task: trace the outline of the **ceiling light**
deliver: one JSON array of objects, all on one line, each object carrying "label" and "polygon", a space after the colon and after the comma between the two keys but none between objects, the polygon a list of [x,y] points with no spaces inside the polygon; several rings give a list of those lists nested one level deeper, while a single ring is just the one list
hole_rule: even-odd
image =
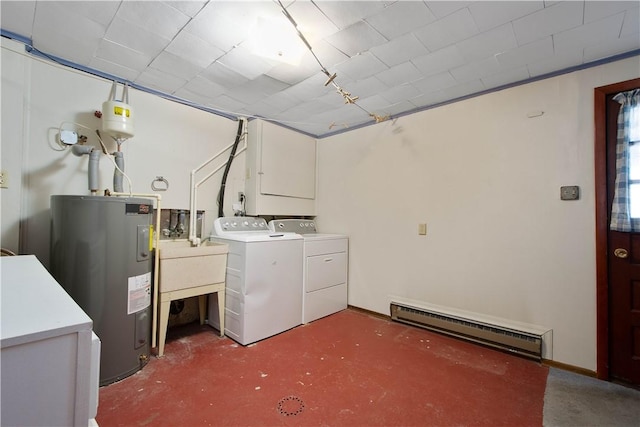
[{"label": "ceiling light", "polygon": [[250,32],[249,38],[246,42],[247,46],[252,53],[259,56],[293,65],[299,65],[301,59],[306,50],[306,48],[298,36],[295,30],[284,18],[280,19],[259,17],[256,23]]}]

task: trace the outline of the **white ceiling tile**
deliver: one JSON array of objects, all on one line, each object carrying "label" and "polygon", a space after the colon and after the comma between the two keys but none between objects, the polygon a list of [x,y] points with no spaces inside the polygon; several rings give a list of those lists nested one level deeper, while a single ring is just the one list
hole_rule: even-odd
[{"label": "white ceiling tile", "polygon": [[562,54],[555,54],[551,57],[546,59],[528,64],[529,74],[533,77],[539,76],[551,73],[578,65],[581,65],[583,61],[583,49],[569,52],[565,52]]},{"label": "white ceiling tile", "polygon": [[342,74],[344,74],[353,80],[366,78],[389,68],[372,54],[368,52],[364,52],[363,54],[357,55],[342,63],[338,64],[335,68],[338,72],[338,78]]},{"label": "white ceiling tile", "polygon": [[465,62],[456,45],[453,45],[428,54],[423,56],[418,57],[411,60],[422,73],[426,76],[433,75],[441,72],[450,69],[460,66]]},{"label": "white ceiling tile", "polygon": [[151,57],[142,53],[110,41],[105,39],[100,44],[95,56],[113,63],[141,72],[148,66],[152,59]]},{"label": "white ceiling tile", "polygon": [[181,99],[188,104],[195,104],[195,106],[204,106],[210,101],[211,97],[199,92],[194,92],[186,88],[186,86],[183,86],[175,91],[172,95],[176,97]]},{"label": "white ceiling tile", "polygon": [[544,2],[541,0],[536,1],[480,1],[472,2],[468,8],[480,31],[485,31],[530,14],[544,8]]},{"label": "white ceiling tile", "polygon": [[253,80],[252,80],[243,86],[250,90],[254,91],[259,94],[263,97],[272,95],[281,91],[286,88],[290,87],[290,85],[265,75],[262,75]]},{"label": "white ceiling tile", "polygon": [[218,2],[209,2],[184,28],[184,30],[193,34],[224,51],[228,51],[247,38],[251,28],[256,22],[250,21],[240,24],[240,19],[231,18],[222,13],[221,8],[222,5]]},{"label": "white ceiling tile", "polygon": [[412,34],[405,34],[386,43],[374,47],[369,50],[373,54],[388,66],[394,66],[407,61],[411,59],[425,55],[429,52],[423,44]]},{"label": "white ceiling tile", "polygon": [[176,1],[165,1],[166,4],[180,11],[186,15],[190,17],[196,16],[199,11],[203,8],[207,1],[182,0]]},{"label": "white ceiling tile", "polygon": [[93,57],[88,64],[88,67],[100,71],[118,78],[130,81],[134,81],[141,72],[106,60],[102,58],[97,57]]},{"label": "white ceiling tile", "polygon": [[[382,82],[376,77],[372,76],[367,78],[352,82],[349,82],[344,85],[344,89],[348,90],[352,95],[362,97],[367,97],[372,95],[383,91],[388,89],[389,87]],[[339,95],[335,93],[336,99],[341,99]]]},{"label": "white ceiling tile", "polygon": [[160,92],[167,94],[171,94],[181,87],[186,83],[186,80],[152,68],[147,68],[135,79],[135,83],[146,87],[158,90]]},{"label": "white ceiling tile", "polygon": [[[618,39],[606,40],[584,48],[584,63],[598,60],[609,57],[613,55],[620,54],[631,51],[640,49],[640,33],[636,33],[636,34]],[[640,76],[640,59],[638,62],[638,73]]]},{"label": "white ceiling tile", "polygon": [[501,70],[500,64],[498,62],[495,57],[492,56],[475,62],[468,63],[456,68],[449,70],[458,83],[463,83],[479,79],[479,78],[493,74]]},{"label": "white ceiling tile", "polygon": [[59,2],[38,2],[36,7],[33,25],[34,25],[34,35],[41,31],[50,34],[54,32],[62,33],[71,37],[81,37],[85,36],[92,39],[97,38],[101,38],[104,34],[107,26],[91,20],[84,19],[79,15],[70,7],[71,3]]},{"label": "white ceiling tile", "polygon": [[310,119],[321,124],[323,123],[327,130],[335,131],[341,129],[345,129],[361,122],[371,120],[369,114],[361,109],[357,105],[345,104],[341,105],[341,106],[325,112],[311,116]]},{"label": "white ceiling tile", "polygon": [[479,80],[475,80],[470,82],[465,83],[434,92],[422,95],[411,99],[410,102],[418,107],[423,107],[435,105],[449,101],[458,99],[481,92],[485,89],[484,84]]},{"label": "white ceiling tile", "polygon": [[624,16],[624,12],[597,21],[593,21],[588,24],[559,33],[553,36],[555,51],[560,54],[567,51],[586,47],[607,40],[617,40],[621,30]]},{"label": "white ceiling tile", "polygon": [[276,65],[267,72],[266,75],[273,78],[289,84],[291,85],[296,84],[304,80],[314,74],[320,72],[320,68],[316,61],[311,62],[306,62],[304,66],[298,65],[298,66],[285,63]]},{"label": "white ceiling tile", "polygon": [[28,38],[31,38],[32,34],[36,3],[33,1],[2,1],[0,4],[0,25],[2,29],[13,32]]},{"label": "white ceiling tile", "polygon": [[345,28],[353,24],[374,14],[387,6],[387,3],[383,1],[315,1],[314,3],[322,12],[326,16],[340,29]]},{"label": "white ceiling tile", "polygon": [[530,75],[526,66],[517,68],[504,71],[492,74],[493,75],[486,76],[481,79],[487,89],[493,88],[509,84],[515,82],[523,81],[529,79]]},{"label": "white ceiling tile", "polygon": [[[34,47],[43,52],[69,61],[86,64],[91,60],[99,46],[105,31],[105,27],[99,23],[86,19],[80,19],[79,15],[72,14],[58,3],[48,2],[37,4],[32,39]],[[77,20],[75,25],[69,24]]]},{"label": "white ceiling tile", "polygon": [[207,105],[208,106],[218,111],[230,114],[234,114],[236,112],[241,110],[244,106],[244,104],[224,94],[219,96],[212,99]]},{"label": "white ceiling tile", "polygon": [[[305,52],[298,66],[285,63],[275,64],[266,74],[269,76],[290,84],[295,84],[321,71],[321,67],[310,52]],[[331,71],[337,63],[343,62],[349,58],[347,56],[325,41],[319,40],[312,45],[313,51],[324,67]]]},{"label": "white ceiling tile", "polygon": [[164,49],[169,44],[170,40],[161,37],[154,33],[150,32],[143,28],[133,25],[126,21],[116,17],[109,27],[104,38],[119,45],[127,47],[152,57],[154,57]]},{"label": "white ceiling tile", "polygon": [[553,55],[554,51],[553,37],[549,36],[545,38],[498,54],[497,53],[496,58],[501,67],[510,68],[535,62]]},{"label": "white ceiling tile", "polygon": [[249,104],[249,105],[257,102],[263,97],[260,93],[250,86],[251,82],[248,82],[247,84],[239,86],[226,90],[224,94],[228,96],[233,99],[238,101],[245,105]]},{"label": "white ceiling tile", "polygon": [[409,61],[398,65],[377,74],[377,78],[388,86],[395,86],[399,84],[407,83],[418,79],[422,77],[422,75],[418,69]]},{"label": "white ceiling tile", "polygon": [[[311,46],[316,56],[325,67],[329,69],[339,63],[343,62],[349,58],[349,56],[337,49],[325,40],[320,40],[315,42]],[[307,55],[302,59],[306,62],[305,66],[319,67],[316,60],[311,55]]]},{"label": "white ceiling tile", "polygon": [[318,9],[314,3],[310,1],[295,1],[292,5],[286,6],[288,11],[298,25],[298,29],[302,32],[306,39],[312,44],[321,39],[337,32],[339,28]]},{"label": "white ceiling tile", "polygon": [[433,92],[457,85],[458,83],[449,72],[446,72],[435,75],[412,82],[413,86],[423,93],[428,93]]},{"label": "white ceiling tile", "polygon": [[[625,15],[623,26],[620,37],[625,37],[640,33],[640,11],[637,9],[631,9],[626,12]],[[640,4],[638,1],[637,4]]]},{"label": "white ceiling tile", "polygon": [[383,109],[384,114],[392,117],[396,115],[402,115],[402,113],[414,112],[415,107],[409,100],[404,100],[399,102],[385,106]]},{"label": "white ceiling tile", "polygon": [[150,67],[159,70],[165,70],[168,74],[188,80],[192,79],[202,71],[204,67],[199,66],[183,59],[169,52],[163,51],[151,62]]},{"label": "white ceiling tile", "polygon": [[391,104],[395,104],[404,100],[409,99],[416,96],[417,93],[419,93],[415,87],[410,84],[404,84],[397,86],[393,87],[379,94]]},{"label": "white ceiling tile", "polygon": [[583,17],[584,1],[565,1],[550,6],[519,19],[513,21],[513,27],[518,43],[523,45],[544,37],[582,25],[583,21]]},{"label": "white ceiling tile", "polygon": [[106,27],[114,18],[120,6],[120,2],[114,1],[67,1],[59,3],[67,7],[70,12],[83,16]]},{"label": "white ceiling tile", "polygon": [[316,98],[324,95],[333,90],[332,85],[324,86],[327,79],[325,75],[320,73],[316,73],[310,77],[284,90],[283,93],[284,93],[295,98],[302,99]]},{"label": "white ceiling tile", "polygon": [[640,6],[640,2],[636,0],[634,1],[612,1],[610,0],[606,1],[585,1],[584,18],[584,24],[627,10],[634,10],[635,15],[640,14],[639,8]]},{"label": "white ceiling tile", "polygon": [[262,101],[265,103],[272,106],[279,112],[292,108],[300,104],[302,100],[298,98],[284,92],[278,92],[267,97]]},{"label": "white ceiling tile", "polygon": [[466,39],[475,35],[479,32],[475,23],[468,9],[464,8],[444,18],[415,31],[415,34],[422,44],[426,46],[429,50],[434,51]]},{"label": "white ceiling tile", "polygon": [[364,52],[372,47],[388,42],[385,38],[368,24],[364,21],[360,21],[334,34],[327,37],[326,40],[336,48],[350,56],[354,56],[359,53]]},{"label": "white ceiling tile", "polygon": [[357,104],[369,112],[374,114],[378,111],[389,105],[389,101],[388,101],[379,95],[374,95],[367,98],[357,100]]},{"label": "white ceiling tile", "polygon": [[248,105],[239,111],[237,112],[250,117],[260,117],[268,119],[273,119],[275,115],[283,111],[283,109],[278,108],[268,103],[264,100]]},{"label": "white ceiling tile", "polygon": [[202,76],[205,77],[215,83],[225,87],[234,87],[245,83],[250,80],[221,63],[216,61],[208,67],[202,72]]},{"label": "white ceiling tile", "polygon": [[[275,19],[292,29],[276,0],[152,1],[56,1],[22,2],[2,0],[1,28],[32,39],[35,47],[56,56],[160,93],[172,93],[189,105],[204,106],[228,114],[271,116],[296,129],[321,135],[372,122],[364,107],[379,115],[397,114],[442,103],[545,74],[562,72],[572,67],[640,49],[640,1],[469,1],[372,1],[282,0],[311,44],[321,64],[306,50],[298,67],[250,55],[246,40],[258,18]],[[348,105],[320,69],[324,66],[330,73],[337,72],[336,84],[359,99],[356,105]]]},{"label": "white ceiling tile", "polygon": [[182,89],[208,97],[214,97],[223,94],[225,91],[225,87],[214,82],[202,76],[196,76],[184,85]]},{"label": "white ceiling tile", "polygon": [[436,18],[423,2],[419,1],[397,1],[375,14],[365,20],[375,29],[385,37],[390,40],[434,21]]},{"label": "white ceiling tile", "polygon": [[179,30],[183,28],[190,19],[190,17],[165,3],[158,1],[123,1],[120,6],[117,12],[117,17],[130,23],[169,40],[173,38]]},{"label": "white ceiling tile", "polygon": [[200,38],[188,32],[180,32],[170,43],[164,50],[197,65],[206,68],[225,53],[221,49],[208,43]]},{"label": "white ceiling tile", "polygon": [[506,51],[515,48],[518,44],[514,35],[511,24],[506,24],[490,30],[458,43],[457,44],[459,51],[467,61],[474,61]]},{"label": "white ceiling tile", "polygon": [[272,114],[269,116],[281,117],[286,118],[287,124],[292,125],[304,122],[311,116],[318,114],[320,112],[324,112],[332,108],[332,104],[326,104],[315,99],[307,100],[300,103],[293,108],[284,110],[282,115],[278,114]]},{"label": "white ceiling tile", "polygon": [[91,40],[85,40],[79,39],[71,35],[57,32],[51,33],[43,32],[34,34],[32,45],[39,51],[47,54],[47,55],[56,57],[79,64],[85,64],[89,62],[95,53],[99,45],[99,39]]},{"label": "white ceiling tile", "polygon": [[269,71],[274,66],[273,62],[265,60],[253,54],[241,45],[228,52],[216,61],[235,71],[250,80],[255,78]]},{"label": "white ceiling tile", "polygon": [[445,17],[453,13],[458,10],[462,9],[473,3],[472,1],[445,1],[439,0],[437,1],[425,1],[426,5],[438,19]]}]

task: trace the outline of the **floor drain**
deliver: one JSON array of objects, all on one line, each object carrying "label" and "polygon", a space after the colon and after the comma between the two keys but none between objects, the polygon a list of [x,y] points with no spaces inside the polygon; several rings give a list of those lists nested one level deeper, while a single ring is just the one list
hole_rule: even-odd
[{"label": "floor drain", "polygon": [[280,414],[287,416],[294,416],[299,414],[303,411],[304,407],[304,402],[299,397],[293,396],[289,396],[281,399],[278,403],[277,408]]}]

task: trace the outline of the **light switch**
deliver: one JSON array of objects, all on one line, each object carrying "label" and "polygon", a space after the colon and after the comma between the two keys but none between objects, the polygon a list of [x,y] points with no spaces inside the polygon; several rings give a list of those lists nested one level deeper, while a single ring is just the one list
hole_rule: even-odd
[{"label": "light switch", "polygon": [[421,235],[426,235],[427,233],[427,224],[425,223],[422,223],[418,224],[418,234]]}]

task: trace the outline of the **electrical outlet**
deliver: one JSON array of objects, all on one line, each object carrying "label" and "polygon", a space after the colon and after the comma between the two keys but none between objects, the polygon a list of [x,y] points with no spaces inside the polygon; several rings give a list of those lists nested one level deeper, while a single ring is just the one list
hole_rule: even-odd
[{"label": "electrical outlet", "polygon": [[562,190],[560,192],[561,200],[578,200],[579,198],[579,186],[562,186],[560,190]]},{"label": "electrical outlet", "polygon": [[0,171],[0,188],[8,188],[8,176],[6,171]]},{"label": "electrical outlet", "polygon": [[238,201],[243,202],[245,198],[245,196],[243,192],[238,192]]}]

